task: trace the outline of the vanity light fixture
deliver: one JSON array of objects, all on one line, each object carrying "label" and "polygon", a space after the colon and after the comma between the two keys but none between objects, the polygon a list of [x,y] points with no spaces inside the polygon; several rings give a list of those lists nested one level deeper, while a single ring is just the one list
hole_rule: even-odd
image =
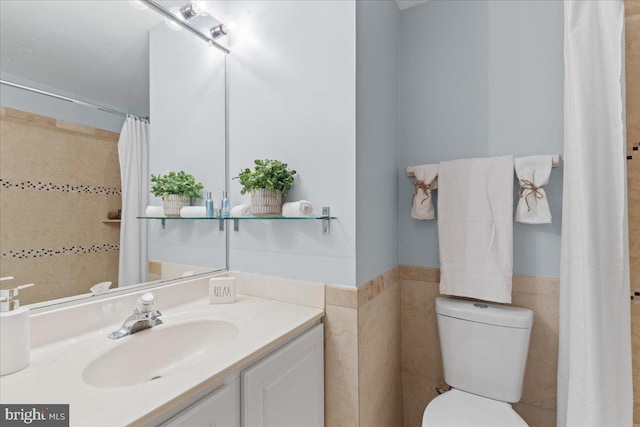
[{"label": "vanity light fixture", "polygon": [[227,26],[223,24],[220,24],[216,26],[211,28],[210,31],[211,37],[214,39],[225,36],[228,34],[228,30]]}]

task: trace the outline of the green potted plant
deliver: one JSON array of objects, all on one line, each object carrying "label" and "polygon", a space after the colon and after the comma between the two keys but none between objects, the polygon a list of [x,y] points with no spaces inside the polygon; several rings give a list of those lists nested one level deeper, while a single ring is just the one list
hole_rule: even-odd
[{"label": "green potted plant", "polygon": [[189,206],[192,198],[200,198],[203,187],[203,183],[196,183],[193,175],[187,174],[183,171],[178,172],[170,172],[164,175],[151,175],[151,192],[154,196],[162,198],[164,203],[164,212],[167,217],[179,217],[181,208],[185,206]]},{"label": "green potted plant", "polygon": [[241,194],[251,193],[251,211],[254,216],[271,216],[281,214],[283,199],[294,184],[294,177],[296,170],[288,169],[288,165],[278,160],[265,159],[263,160],[254,160],[254,169],[244,168],[235,179],[238,179],[242,187]]}]

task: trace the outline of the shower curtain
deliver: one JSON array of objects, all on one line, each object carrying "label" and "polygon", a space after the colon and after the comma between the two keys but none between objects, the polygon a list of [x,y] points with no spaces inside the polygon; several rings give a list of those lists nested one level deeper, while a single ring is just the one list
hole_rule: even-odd
[{"label": "shower curtain", "polygon": [[148,203],[149,188],[148,181],[148,143],[149,127],[148,123],[134,117],[127,117],[122,129],[118,144],[118,150],[121,173],[122,197],[122,213],[121,218],[119,264],[118,287],[147,282],[148,260],[147,222],[135,218],[143,214]]},{"label": "shower curtain", "polygon": [[564,1],[565,110],[563,215],[562,222],[559,361],[558,372],[558,406],[557,427],[632,427],[632,391],[629,264],[627,217],[624,88],[624,7],[623,0],[588,1]]}]

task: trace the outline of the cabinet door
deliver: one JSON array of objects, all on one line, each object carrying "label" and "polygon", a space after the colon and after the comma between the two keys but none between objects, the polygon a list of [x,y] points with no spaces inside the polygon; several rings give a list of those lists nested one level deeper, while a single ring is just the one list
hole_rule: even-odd
[{"label": "cabinet door", "polygon": [[242,382],[242,427],[324,427],[324,396],[323,327],[321,323],[292,341],[241,374]]},{"label": "cabinet door", "polygon": [[215,391],[181,412],[160,427],[240,427],[240,386],[239,379],[235,378],[232,382]]}]

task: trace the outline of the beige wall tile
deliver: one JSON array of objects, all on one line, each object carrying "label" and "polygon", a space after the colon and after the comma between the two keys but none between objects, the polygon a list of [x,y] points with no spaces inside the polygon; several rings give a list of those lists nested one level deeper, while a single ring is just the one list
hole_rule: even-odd
[{"label": "beige wall tile", "polygon": [[10,118],[15,119],[26,121],[35,124],[51,126],[55,126],[55,119],[48,117],[35,114],[19,110],[3,107],[4,111],[2,116]]},{"label": "beige wall tile", "polygon": [[[382,275],[367,288],[358,288],[359,299],[362,290],[367,295],[364,300],[368,301],[358,308],[358,354],[360,427],[382,427],[402,425],[401,338],[400,331],[400,288],[392,270]],[[374,297],[372,291],[379,292]]]},{"label": "beige wall tile", "polygon": [[6,118],[0,119],[0,167],[3,179],[49,183],[67,184],[71,169],[69,154],[69,146],[75,137],[73,134],[65,135],[59,130],[54,127],[42,126],[25,121]]},{"label": "beige wall tile", "polygon": [[352,287],[345,287],[341,286],[327,285],[325,288],[325,299],[327,305],[333,305],[341,307],[352,308],[354,309],[357,308],[357,289]]},{"label": "beige wall tile", "polygon": [[117,282],[118,251],[77,254],[72,253],[33,257],[38,251],[119,244],[119,227],[102,223],[108,212],[121,208],[121,196],[62,190],[53,186],[120,187],[120,175],[117,148],[117,133],[101,131],[98,136],[95,129],[71,123],[62,123],[51,118],[4,108],[4,114],[0,120],[0,167],[3,179],[13,183],[29,182],[39,188],[35,189],[29,185],[0,189],[0,245],[3,253],[29,251],[26,258],[2,257],[2,270],[15,276],[22,275],[24,281],[35,282],[37,286],[30,292],[25,292],[23,303],[39,302],[89,292],[90,286],[101,281]]},{"label": "beige wall tile", "polygon": [[625,16],[629,17],[632,16],[636,16],[640,15],[640,1],[636,0],[625,0]]},{"label": "beige wall tile", "polygon": [[403,390],[403,423],[404,427],[421,427],[423,414],[428,403],[438,395],[429,378],[417,374],[402,372]]},{"label": "beige wall tile", "polygon": [[356,309],[327,305],[325,311],[325,427],[359,427],[358,391],[358,314]]},{"label": "beige wall tile", "polygon": [[[625,22],[626,82],[627,136],[628,148],[640,145],[640,75],[637,71],[640,67],[640,1],[634,0],[625,0]],[[629,231],[631,286],[632,290],[640,290],[640,151],[629,151],[633,156],[633,160],[627,160],[629,203]],[[634,400],[634,422],[640,424],[640,305],[632,303],[632,333]]]},{"label": "beige wall tile", "polygon": [[414,266],[406,265],[400,265],[396,267],[397,271],[397,277],[401,280],[409,280],[430,282],[435,283],[439,283],[440,277],[440,272],[439,268],[425,267]]},{"label": "beige wall tile", "polygon": [[439,287],[438,283],[432,283],[419,281],[401,280],[401,307],[402,343],[403,347],[402,356],[402,368],[404,372],[411,373],[427,377],[431,380],[433,388],[444,384],[435,306],[435,299],[439,294]]},{"label": "beige wall tile", "polygon": [[19,285],[34,282],[35,286],[20,292],[20,304],[25,305],[37,302],[60,298],[68,296],[65,289],[58,284],[68,284],[70,280],[71,261],[69,256],[65,255],[37,258],[26,258],[22,259],[14,258],[2,258],[0,265],[0,276],[13,276],[15,280],[8,282],[2,282],[2,288],[9,288]]},{"label": "beige wall tile", "polygon": [[534,322],[531,334],[529,350],[525,375],[524,389],[521,403],[545,409],[556,411],[558,337],[559,325],[559,279],[553,279],[530,277],[521,277],[522,286],[515,286],[514,289],[512,302],[514,306],[529,308],[534,312]]},{"label": "beige wall tile", "polygon": [[[435,308],[435,299],[439,294],[439,283],[411,280],[401,280],[401,316],[403,388],[405,426],[417,425],[426,404],[437,395],[435,391],[436,387],[448,388],[444,381]],[[514,276],[513,305],[530,308],[534,311],[535,316],[527,365],[522,403],[540,409],[545,417],[549,413],[555,419],[558,327],[558,306],[559,280],[555,278],[524,276]],[[418,389],[422,391],[419,399],[414,396]]]},{"label": "beige wall tile", "polygon": [[148,266],[148,272],[151,276],[151,274],[156,275],[160,277],[162,276],[162,262],[154,261],[149,261]]}]

